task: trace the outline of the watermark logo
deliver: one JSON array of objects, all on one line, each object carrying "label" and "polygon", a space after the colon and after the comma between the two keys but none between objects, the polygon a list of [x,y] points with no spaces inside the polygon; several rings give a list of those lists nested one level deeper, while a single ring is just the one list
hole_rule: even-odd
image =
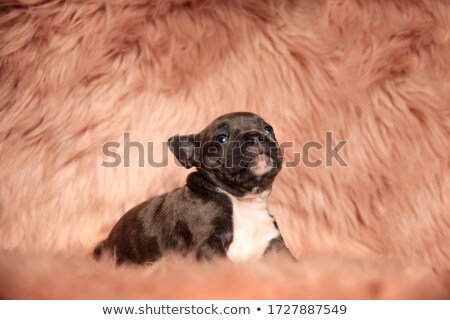
[{"label": "watermark logo", "polygon": [[[316,168],[322,166],[330,167],[337,166],[347,167],[348,164],[340,153],[348,143],[347,139],[334,142],[332,132],[325,132],[325,144],[315,141],[309,141],[305,143],[299,148],[292,142],[288,141],[280,143],[277,147],[271,147],[267,155],[285,155],[285,159],[284,168],[291,168],[303,165],[310,168]],[[169,145],[166,141],[157,147],[154,142],[150,141],[145,144],[137,141],[132,141],[130,137],[130,133],[124,133],[122,143],[118,141],[109,141],[103,144],[102,148],[102,152],[105,158],[100,165],[107,168],[113,168],[122,166],[127,168],[133,166],[144,167],[148,166],[157,168],[161,167],[165,167],[169,165]],[[240,157],[245,159],[252,155],[252,153],[244,153],[242,147],[243,142],[237,142],[235,148],[229,151],[221,145],[216,143],[209,146],[206,150],[197,145],[192,153],[200,154],[206,152],[212,159],[219,160],[225,157],[226,152],[238,153],[241,152]],[[132,153],[137,153],[137,159],[131,156]],[[212,161],[213,165],[217,165],[218,161]],[[182,166],[177,160],[176,165]],[[161,149],[162,153],[154,151]],[[227,161],[221,162],[225,165]],[[186,153],[186,149],[181,152]]]}]

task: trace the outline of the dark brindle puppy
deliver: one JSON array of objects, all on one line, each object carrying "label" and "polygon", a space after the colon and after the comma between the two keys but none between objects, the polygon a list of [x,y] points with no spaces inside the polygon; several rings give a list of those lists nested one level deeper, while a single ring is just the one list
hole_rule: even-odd
[{"label": "dark brindle puppy", "polygon": [[175,136],[169,139],[169,147],[181,164],[187,168],[196,167],[197,170],[188,176],[186,186],[153,198],[133,208],[122,217],[112,230],[107,239],[98,244],[94,251],[94,257],[99,258],[103,250],[108,249],[118,264],[125,262],[142,263],[153,262],[169,251],[184,254],[193,253],[199,258],[211,259],[215,256],[227,257],[233,261],[249,261],[260,257],[272,250],[289,252],[285,246],[274,219],[268,211],[267,202],[274,179],[281,169],[282,157],[272,127],[258,115],[244,112],[225,114],[215,120],[199,133],[186,136]]}]

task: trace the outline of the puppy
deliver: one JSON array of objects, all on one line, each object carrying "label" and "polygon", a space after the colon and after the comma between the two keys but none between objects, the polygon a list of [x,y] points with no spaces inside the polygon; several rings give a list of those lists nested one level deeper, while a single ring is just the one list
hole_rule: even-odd
[{"label": "puppy", "polygon": [[97,260],[106,249],[110,252],[117,264],[128,262],[140,264],[153,262],[169,251],[184,254],[194,253],[198,259],[210,259],[214,257],[226,257],[235,262],[253,261],[274,250],[289,253],[280,234],[276,223],[268,210],[267,199],[271,192],[272,184],[282,165],[282,156],[272,127],[258,115],[246,112],[237,112],[223,115],[215,120],[199,133],[183,136],[177,135],[169,139],[168,144],[170,149],[181,164],[187,168],[195,167],[196,171],[188,175],[186,185],[173,191],[150,199],[129,210],[116,224],[106,239],[98,244],[94,251],[94,256]]}]

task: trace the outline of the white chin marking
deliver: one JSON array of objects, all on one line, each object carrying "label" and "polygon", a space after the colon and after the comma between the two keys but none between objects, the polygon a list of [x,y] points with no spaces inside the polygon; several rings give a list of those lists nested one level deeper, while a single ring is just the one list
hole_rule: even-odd
[{"label": "white chin marking", "polygon": [[253,174],[257,176],[261,176],[265,174],[266,174],[272,170],[272,167],[268,166],[262,168],[258,167],[252,167],[250,170]]},{"label": "white chin marking", "polygon": [[[254,175],[259,176],[266,174],[272,170],[274,165],[273,160],[265,155],[259,155],[258,159],[258,163],[250,168],[250,170]],[[271,162],[269,166],[267,162]]]}]

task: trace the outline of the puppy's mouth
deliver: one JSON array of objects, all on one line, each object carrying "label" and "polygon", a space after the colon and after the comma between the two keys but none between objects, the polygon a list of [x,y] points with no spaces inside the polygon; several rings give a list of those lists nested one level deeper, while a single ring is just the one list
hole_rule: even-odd
[{"label": "puppy's mouth", "polygon": [[268,148],[252,146],[247,148],[248,153],[249,152],[251,160],[249,163],[249,169],[256,173],[267,172],[271,171],[272,169],[276,167],[276,162],[271,156],[270,151]]}]

